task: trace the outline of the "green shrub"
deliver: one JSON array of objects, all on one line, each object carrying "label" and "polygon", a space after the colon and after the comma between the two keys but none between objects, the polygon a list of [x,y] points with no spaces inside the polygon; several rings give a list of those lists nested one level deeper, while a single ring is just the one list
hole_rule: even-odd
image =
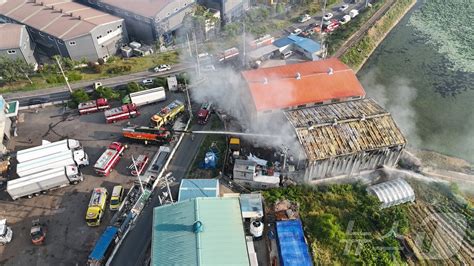
[{"label": "green shrub", "polygon": [[69,82],[74,81],[82,80],[82,76],[79,72],[75,71],[71,72],[67,74],[68,80]]},{"label": "green shrub", "polygon": [[167,86],[167,82],[166,78],[160,77],[158,77],[153,80],[153,87],[164,87],[166,90]]},{"label": "green shrub", "polygon": [[90,96],[88,95],[84,89],[80,89],[73,91],[73,92],[71,96],[72,99],[72,103],[76,106],[80,103],[85,102],[90,100]]},{"label": "green shrub", "polygon": [[103,86],[96,89],[97,98],[105,98],[111,100],[118,99],[120,98],[120,94],[111,88],[109,87],[103,87]]},{"label": "green shrub", "polygon": [[145,89],[136,82],[131,82],[127,84],[126,90],[127,94],[134,93],[132,92],[137,92],[142,90]]},{"label": "green shrub", "polygon": [[130,71],[132,67],[129,65],[123,65],[121,66],[115,66],[108,69],[107,72],[110,74],[118,74]]}]

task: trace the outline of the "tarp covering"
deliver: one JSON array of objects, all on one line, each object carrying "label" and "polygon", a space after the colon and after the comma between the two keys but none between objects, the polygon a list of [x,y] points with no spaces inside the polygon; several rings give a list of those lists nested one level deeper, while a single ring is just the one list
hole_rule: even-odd
[{"label": "tarp covering", "polygon": [[304,236],[301,220],[276,221],[276,227],[278,242],[280,261],[282,266],[313,266],[312,262],[311,257],[309,253],[308,247],[305,241]]},{"label": "tarp covering", "polygon": [[89,260],[94,261],[102,261],[105,257],[107,250],[117,234],[118,228],[109,225],[97,242],[93,250],[89,256]]}]

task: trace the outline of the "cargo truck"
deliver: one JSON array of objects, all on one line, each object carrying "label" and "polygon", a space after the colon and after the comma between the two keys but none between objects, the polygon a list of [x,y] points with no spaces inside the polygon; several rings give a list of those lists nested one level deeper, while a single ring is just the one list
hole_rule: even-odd
[{"label": "cargo truck", "polygon": [[102,187],[98,187],[100,188],[94,188],[88,207],[86,215],[86,222],[88,226],[99,226],[102,218],[106,209],[106,205],[108,194],[107,189]]},{"label": "cargo truck", "polygon": [[65,139],[60,141],[55,142],[51,142],[44,140],[42,141],[42,145],[22,150],[18,151],[16,157],[18,163],[22,163],[28,161],[40,158],[52,154],[62,152],[67,150],[71,150],[82,149],[81,143],[77,140],[71,139]]},{"label": "cargo truck", "polygon": [[113,251],[115,246],[118,241],[116,239],[119,231],[117,227],[113,226],[108,226],[104,232],[97,241],[93,249],[88,258],[88,266],[98,266],[105,265],[106,261]]},{"label": "cargo truck", "polygon": [[112,142],[106,150],[100,157],[97,161],[94,166],[94,168],[97,174],[103,176],[108,176],[115,166],[119,161],[125,149],[124,145],[118,142]]},{"label": "cargo truck", "polygon": [[164,87],[156,87],[158,88],[154,88],[136,92],[128,94],[123,100],[123,103],[132,103],[136,105],[137,106],[141,106],[154,103],[157,102],[166,100],[166,95]]},{"label": "cargo truck", "polygon": [[61,167],[53,168],[27,176],[11,180],[7,182],[7,188],[6,190],[13,200],[23,197],[27,197],[30,198],[36,195],[55,189],[73,184],[77,184],[83,180],[83,177],[78,167],[72,166],[63,166]]},{"label": "cargo truck", "polygon": [[132,104],[127,104],[120,107],[113,108],[105,111],[104,113],[106,120],[107,123],[114,123],[117,121],[124,120],[137,117],[140,114],[135,104],[131,103]]},{"label": "cargo truck", "polygon": [[80,115],[82,115],[97,112],[111,108],[110,107],[110,106],[107,99],[103,98],[98,98],[100,99],[85,102],[81,103],[79,103],[78,108]]},{"label": "cargo truck", "polygon": [[23,177],[49,169],[71,165],[74,166],[84,166],[89,165],[89,161],[87,155],[82,148],[75,150],[65,150],[61,152],[52,154],[39,158],[21,163],[17,165],[17,174],[19,177]]},{"label": "cargo truck", "polygon": [[185,111],[185,107],[184,103],[178,100],[175,100],[162,109],[160,112],[152,116],[151,120],[152,124],[154,127],[159,128],[171,123],[172,122],[182,113]]}]

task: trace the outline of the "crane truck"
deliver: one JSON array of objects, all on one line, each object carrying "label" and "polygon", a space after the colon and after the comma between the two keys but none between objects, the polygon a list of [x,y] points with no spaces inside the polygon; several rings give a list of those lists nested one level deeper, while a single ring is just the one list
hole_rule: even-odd
[{"label": "crane truck", "polygon": [[108,176],[112,170],[119,161],[125,149],[125,147],[122,143],[116,142],[112,142],[109,146],[100,157],[97,161],[94,166],[94,168],[97,174],[103,176]]},{"label": "crane truck", "polygon": [[35,195],[48,192],[47,191],[73,184],[77,184],[83,180],[83,176],[78,168],[74,166],[63,166],[45,170],[41,172],[22,177],[8,181],[6,190],[13,200],[23,197],[31,198]]},{"label": "crane truck", "polygon": [[179,115],[185,111],[185,107],[184,103],[178,100],[175,100],[162,109],[160,112],[152,116],[151,120],[152,124],[155,128],[159,128],[164,126],[174,121]]},{"label": "crane truck", "polygon": [[98,187],[100,188],[94,188],[88,207],[86,215],[86,222],[88,226],[99,226],[104,213],[106,209],[106,205],[108,194],[107,189],[102,187]]},{"label": "crane truck", "polygon": [[124,120],[137,117],[140,113],[137,108],[136,104],[131,103],[131,104],[122,105],[121,107],[118,107],[107,110],[104,112],[105,118],[107,123],[114,123],[117,121]]},{"label": "crane truck", "polygon": [[99,98],[99,99],[89,101],[81,103],[79,103],[78,108],[79,114],[82,115],[97,112],[111,108],[110,107],[110,106],[107,99],[103,98]]},{"label": "crane truck", "polygon": [[17,158],[18,163],[22,163],[28,161],[40,158],[49,155],[67,150],[72,150],[81,149],[82,147],[78,140],[70,139],[66,139],[59,141],[55,142],[51,142],[44,140],[42,141],[42,145],[22,150],[18,151],[16,155],[16,160]]}]

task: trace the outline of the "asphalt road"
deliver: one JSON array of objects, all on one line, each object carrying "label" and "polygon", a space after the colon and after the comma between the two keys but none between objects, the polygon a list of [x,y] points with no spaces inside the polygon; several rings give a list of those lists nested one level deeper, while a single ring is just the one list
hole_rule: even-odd
[{"label": "asphalt road", "polygon": [[[101,82],[104,86],[113,87],[120,85],[126,84],[132,81],[141,81],[144,79],[154,77],[163,77],[182,72],[195,67],[191,64],[178,64],[172,66],[172,70],[158,73],[146,71],[99,80],[95,80],[83,81],[71,84],[71,89],[85,88],[92,87],[94,82]],[[27,106],[31,99],[40,98],[46,98],[50,102],[70,99],[70,94],[66,85],[40,90],[23,92],[11,93],[3,95],[6,100],[10,101],[15,100],[19,100],[21,106]]]},{"label": "asphalt road", "polygon": [[[125,238],[113,259],[111,265],[118,266],[143,265],[147,257],[147,250],[151,244],[152,230],[153,208],[160,205],[157,195],[163,194],[158,186],[154,192],[153,197],[138,218],[134,227]],[[204,139],[205,135],[198,134],[193,137],[189,135],[185,135],[173,158],[168,167],[168,172],[173,172],[173,177],[175,177],[175,182],[171,186],[172,195],[174,200],[176,200],[180,181],[185,177],[187,170],[190,166],[196,153],[199,149],[200,145]],[[190,129],[197,130],[207,129],[209,124],[205,126],[197,125],[193,125]]]}]

